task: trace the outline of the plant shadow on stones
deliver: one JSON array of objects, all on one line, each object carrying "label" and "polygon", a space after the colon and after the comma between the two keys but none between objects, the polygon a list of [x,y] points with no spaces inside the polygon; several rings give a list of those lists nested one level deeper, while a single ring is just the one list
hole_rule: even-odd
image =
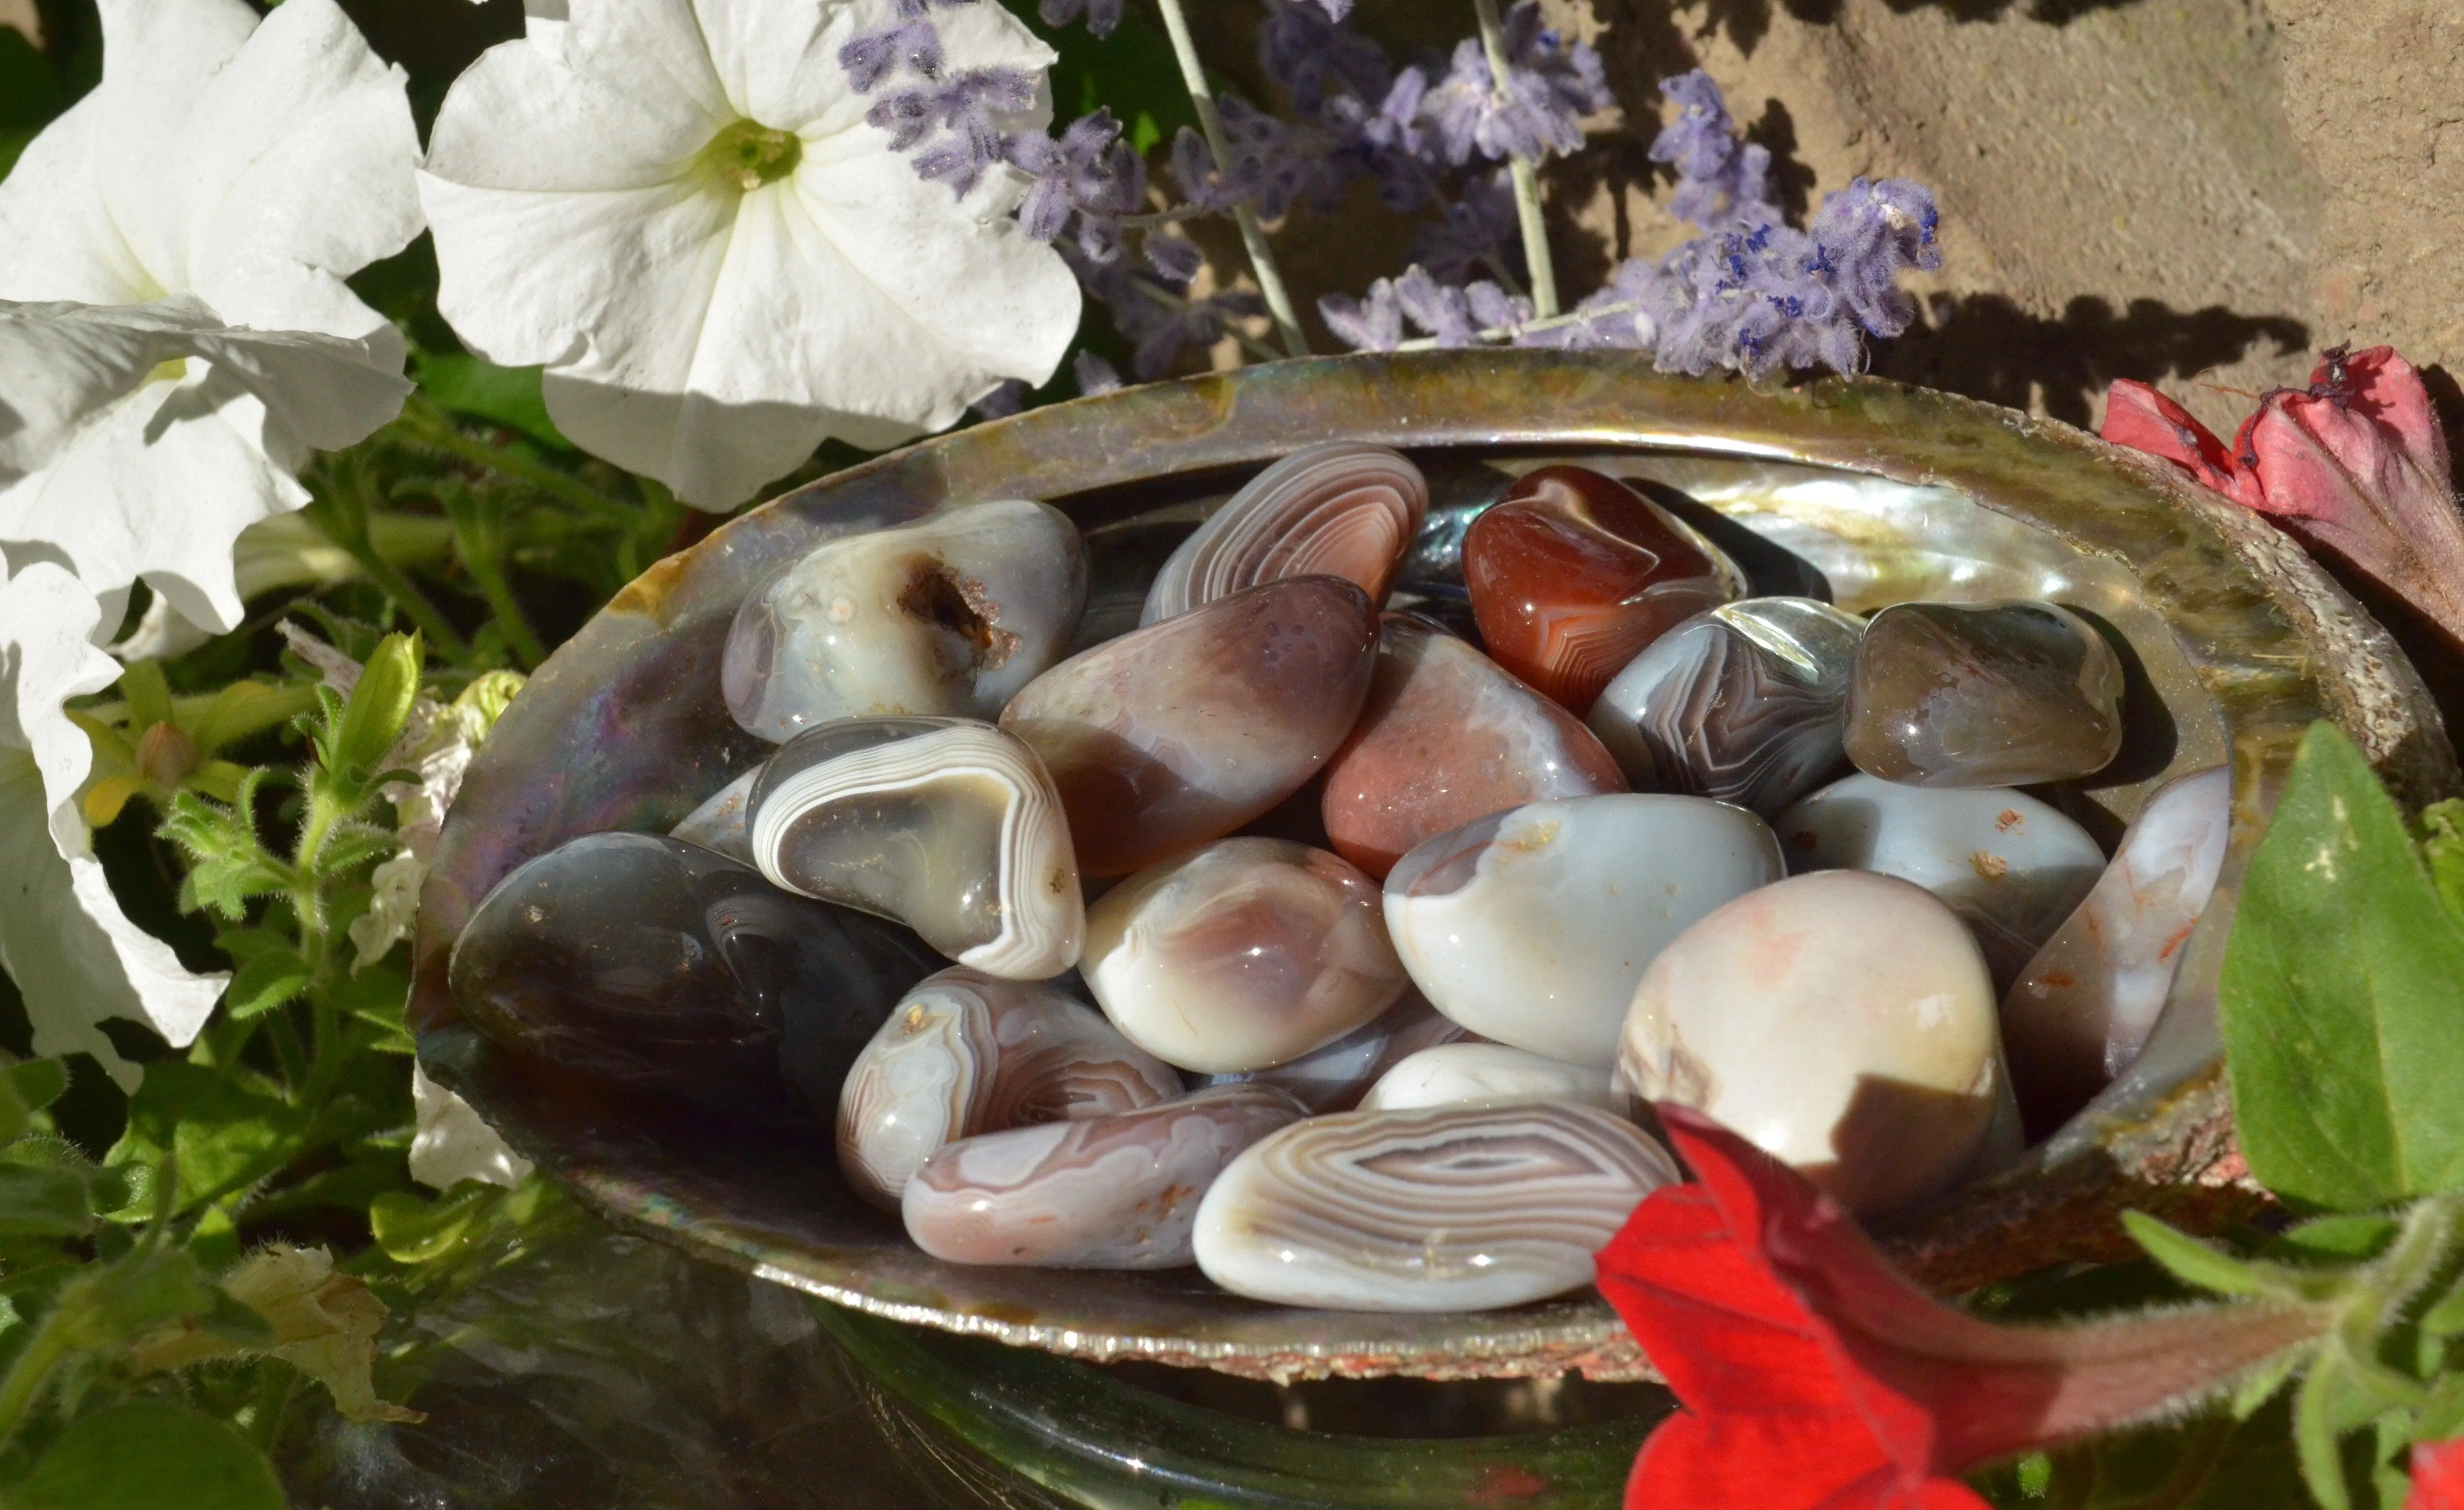
[{"label": "plant shadow on stones", "polygon": [[2246,315],[2216,305],[2184,313],[2154,300],[2135,300],[2119,316],[2103,299],[2075,298],[2057,319],[2033,315],[2003,295],[1986,294],[1956,298],[1936,296],[1924,321],[1897,340],[1876,347],[1875,374],[2024,410],[2037,405],[2052,417],[2084,428],[2092,422],[2095,403],[2116,379],[2189,378],[2241,358],[2261,341],[2272,342],[2278,356],[2302,350],[2310,342],[2309,326],[2286,315]]}]

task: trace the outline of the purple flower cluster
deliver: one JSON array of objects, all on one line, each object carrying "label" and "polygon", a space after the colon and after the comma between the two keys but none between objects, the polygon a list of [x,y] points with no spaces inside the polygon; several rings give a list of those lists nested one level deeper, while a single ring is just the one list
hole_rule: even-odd
[{"label": "purple flower cluster", "polygon": [[961,197],[973,191],[991,168],[1011,161],[1019,141],[1004,125],[1034,106],[1037,93],[1034,78],[1015,69],[948,70],[930,11],[984,2],[980,0],[900,0],[890,25],[856,36],[842,47],[838,59],[857,93],[879,96],[867,113],[867,122],[891,133],[892,149],[910,154],[920,176],[947,183]]},{"label": "purple flower cluster", "polygon": [[1375,282],[1365,300],[1328,298],[1320,308],[1331,328],[1360,349],[1393,349],[1404,341],[1406,321],[1438,346],[1497,342],[1573,348],[1615,346],[1651,349],[1661,369],[1699,374],[1732,368],[1757,380],[1780,369],[1823,366],[1847,373],[1862,368],[1866,336],[1898,336],[1914,317],[1914,301],[1899,284],[1903,274],[1940,266],[1936,208],[1929,192],[1912,182],[1861,179],[1827,196],[1805,229],[1792,228],[1766,196],[1769,153],[1739,139],[1716,84],[1699,71],[1662,84],[1680,113],[1654,144],[1651,156],[1678,169],[1673,207],[1706,232],[1659,260],[1630,259],[1566,319],[1532,327],[1529,310],[1491,283],[1452,284],[1469,261],[1455,255],[1443,269],[1416,265],[1402,278]]},{"label": "purple flower cluster", "polygon": [[1446,73],[1428,86],[1420,108],[1447,163],[1461,165],[1479,157],[1501,161],[1514,157],[1532,162],[1579,149],[1585,137],[1580,119],[1614,105],[1597,52],[1581,43],[1569,43],[1542,24],[1537,0],[1520,0],[1502,19],[1507,74],[1502,88],[1495,82],[1484,44],[1476,36],[1458,43]]}]

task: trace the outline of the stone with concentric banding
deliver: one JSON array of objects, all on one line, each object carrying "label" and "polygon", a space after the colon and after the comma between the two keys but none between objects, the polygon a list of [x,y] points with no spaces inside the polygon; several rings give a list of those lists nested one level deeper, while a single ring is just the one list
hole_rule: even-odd
[{"label": "stone with concentric banding", "polygon": [[1402,455],[1384,447],[1354,443],[1331,443],[1304,449],[1271,465],[1221,507],[1168,560],[1150,589],[1140,622],[1150,624],[1268,581],[1309,574],[1334,575],[1355,583],[1375,602],[1382,602],[1398,562],[1419,529],[1428,502],[1428,487],[1418,468]]},{"label": "stone with concentric banding", "polygon": [[906,994],[850,1069],[838,1104],[837,1144],[840,1166],[859,1196],[894,1210],[906,1185],[925,1160],[950,1141],[992,1131],[1134,1110],[1177,1097],[1184,1089],[1175,1071],[1125,1040],[1097,1010],[1047,984],[1007,980],[957,966],[929,977]]},{"label": "stone with concentric banding", "polygon": [[1738,596],[1745,579],[1719,550],[1626,483],[1585,468],[1562,465],[1540,468],[1519,479],[1499,503],[1475,519],[1464,539],[1463,573],[1481,635],[1489,654],[1517,677],[1581,717],[1618,671],[1660,635],[1693,615]]},{"label": "stone with concentric banding", "polygon": [[1360,1112],[1310,1119],[1268,1136],[1242,1154],[1210,1188],[1198,1213],[1194,1251],[1204,1274],[1227,1290],[1261,1300],[1351,1310],[1422,1312],[1490,1309],[1544,1299],[1592,1282],[1595,1255],[1652,1190],[1681,1180],[1675,1163],[1653,1138],[1623,1119],[1585,1105],[1518,1105],[1402,1112]]},{"label": "stone with concentric banding", "polygon": [[926,1253],[954,1263],[1126,1269],[1172,1268],[1192,1262],[1191,1232],[1202,1195],[1243,1148],[1306,1115],[1300,1101],[1270,1086],[1230,1085],[1199,1091],[1179,1099],[1130,1112],[986,1134],[952,1143],[932,1156],[907,1186],[900,1206],[908,1233]]}]

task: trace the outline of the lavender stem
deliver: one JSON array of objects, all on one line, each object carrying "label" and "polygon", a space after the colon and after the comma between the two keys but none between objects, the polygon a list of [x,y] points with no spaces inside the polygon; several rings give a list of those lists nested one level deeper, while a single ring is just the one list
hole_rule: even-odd
[{"label": "lavender stem", "polygon": [[[1514,328],[1493,327],[1477,331],[1477,338],[1484,343],[1505,340],[1518,334],[1560,328],[1589,321],[1633,312],[1641,307],[1639,300],[1621,300],[1571,313],[1539,318]],[[1401,341],[1390,349],[1397,351],[1413,351],[1440,349],[1440,342],[1435,336]]]},{"label": "lavender stem", "polygon": [[[1508,160],[1536,316],[1546,319],[1557,316],[1560,307],[1553,268],[1542,211],[1534,164],[1517,155]],[[1507,89],[1509,63],[1496,0],[1473,0],[1489,69],[1493,98],[1502,105],[1507,102]],[[1168,11],[1174,8],[1177,0],[1163,0]]]},{"label": "lavender stem", "polygon": [[[1180,0],[1158,0],[1166,29],[1205,138],[1220,171],[1230,171],[1231,160],[1216,102],[1204,75]],[[1307,341],[1265,234],[1251,208],[1236,204],[1233,211],[1250,266],[1289,356],[1309,355]]]}]

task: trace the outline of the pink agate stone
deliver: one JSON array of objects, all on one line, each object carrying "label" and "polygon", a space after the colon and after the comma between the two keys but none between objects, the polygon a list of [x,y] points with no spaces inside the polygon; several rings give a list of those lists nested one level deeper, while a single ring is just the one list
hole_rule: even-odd
[{"label": "pink agate stone", "polygon": [[1541,696],[1465,642],[1415,616],[1389,612],[1382,621],[1374,680],[1357,727],[1329,765],[1323,811],[1326,831],[1335,851],[1369,874],[1383,877],[1405,853],[1424,840],[1488,814],[1532,802],[1629,790],[1623,773],[1594,733],[1558,704]]},{"label": "pink agate stone", "polygon": [[1273,1087],[1240,1083],[1202,1090],[1174,1101],[1122,1114],[993,1132],[946,1144],[906,1185],[901,1210],[909,1236],[933,1256],[956,1263],[1123,1269],[1171,1268],[1194,1262],[1191,1234],[1199,1200],[1224,1167],[1251,1144],[1307,1115],[1301,1101]]},{"label": "pink agate stone", "polygon": [[1230,833],[1275,807],[1317,773],[1351,730],[1369,688],[1377,642],[1375,609],[1357,585],[1326,575],[1275,581],[1191,610],[1095,647],[1053,668],[1019,691],[1000,721],[1039,754],[1062,797],[1082,875],[1124,875]]}]

